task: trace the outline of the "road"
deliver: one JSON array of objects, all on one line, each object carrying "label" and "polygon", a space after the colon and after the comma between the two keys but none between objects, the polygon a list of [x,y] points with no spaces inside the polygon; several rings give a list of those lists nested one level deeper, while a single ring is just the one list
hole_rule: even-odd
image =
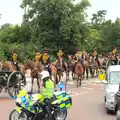
[{"label": "road", "polygon": [[[72,107],[68,110],[68,115],[67,120],[116,120],[115,117],[115,115],[109,115],[105,113],[103,98],[103,86],[102,84],[92,83],[86,82],[85,84],[83,81],[83,86],[78,88],[77,89],[75,84],[69,84],[67,85],[67,89],[71,95],[73,99],[73,103]],[[10,99],[6,96],[8,95],[4,93],[0,95],[0,120],[9,120],[8,117],[10,112],[15,106],[14,101]]]}]

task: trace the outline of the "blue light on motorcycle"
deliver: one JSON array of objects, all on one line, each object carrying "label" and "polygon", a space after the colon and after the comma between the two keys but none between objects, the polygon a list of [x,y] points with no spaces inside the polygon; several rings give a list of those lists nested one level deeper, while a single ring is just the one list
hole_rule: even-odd
[{"label": "blue light on motorcycle", "polygon": [[26,102],[26,97],[25,96],[21,98],[22,102],[22,103]]},{"label": "blue light on motorcycle", "polygon": [[60,91],[62,91],[62,90],[64,86],[65,85],[61,82],[59,85]]},{"label": "blue light on motorcycle", "polygon": [[17,99],[17,96],[13,96],[13,99]]}]

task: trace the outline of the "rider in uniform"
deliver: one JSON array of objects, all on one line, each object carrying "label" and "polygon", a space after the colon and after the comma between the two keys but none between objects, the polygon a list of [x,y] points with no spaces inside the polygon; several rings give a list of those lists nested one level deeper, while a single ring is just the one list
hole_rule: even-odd
[{"label": "rider in uniform", "polygon": [[40,90],[43,97],[44,97],[45,109],[48,115],[49,119],[50,120],[52,120],[51,107],[51,103],[55,89],[54,91],[54,83],[50,78],[49,72],[47,71],[42,71],[40,74],[40,89],[42,90]]},{"label": "rider in uniform", "polygon": [[36,63],[40,63],[41,61],[42,55],[40,51],[41,50],[36,50],[36,52],[34,60]]},{"label": "rider in uniform", "polygon": [[117,48],[115,46],[114,49],[112,51],[112,55],[114,55],[114,57],[117,52]]},{"label": "rider in uniform", "polygon": [[18,65],[19,58],[17,52],[14,50],[12,54],[12,61],[11,59],[12,64],[17,68],[15,69],[19,71],[20,69]]},{"label": "rider in uniform", "polygon": [[94,49],[93,56],[96,62],[98,63],[98,66],[100,69],[101,65],[99,59],[99,57],[96,49]]},{"label": "rider in uniform", "polygon": [[63,58],[64,53],[63,52],[61,48],[60,48],[57,54],[57,61],[58,59],[62,60],[62,65],[64,69],[65,71],[66,69],[66,68]]},{"label": "rider in uniform", "polygon": [[96,49],[95,48],[93,54],[94,58],[96,58],[98,54]]},{"label": "rider in uniform", "polygon": [[50,60],[50,56],[48,54],[48,50],[46,48],[44,51],[44,54],[43,54],[41,59],[41,63],[48,68],[48,71],[51,77],[51,73],[50,62],[51,64]]},{"label": "rider in uniform", "polygon": [[78,48],[76,53],[73,59],[74,59],[75,63],[73,72],[74,70],[75,72],[75,68],[76,66],[78,61],[80,60],[80,61],[83,66],[82,61],[82,50],[81,52],[80,48]]}]

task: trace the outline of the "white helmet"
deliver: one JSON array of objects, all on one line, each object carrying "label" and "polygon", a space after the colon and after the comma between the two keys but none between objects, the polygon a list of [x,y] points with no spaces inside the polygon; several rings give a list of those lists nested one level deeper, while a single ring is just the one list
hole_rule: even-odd
[{"label": "white helmet", "polygon": [[42,81],[44,78],[50,77],[49,72],[47,71],[43,71],[40,73],[40,77]]}]

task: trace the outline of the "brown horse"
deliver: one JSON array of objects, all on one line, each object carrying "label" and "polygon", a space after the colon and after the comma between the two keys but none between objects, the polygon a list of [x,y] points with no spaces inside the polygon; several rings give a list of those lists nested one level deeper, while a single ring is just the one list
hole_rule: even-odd
[{"label": "brown horse", "polygon": [[69,81],[70,71],[72,73],[72,77],[74,80],[74,61],[72,56],[68,56],[68,79]]},{"label": "brown horse", "polygon": [[96,72],[97,75],[98,73],[98,67],[99,69],[98,64],[95,58],[91,57],[90,56],[89,65],[90,73],[93,78]]},{"label": "brown horse", "polygon": [[[58,58],[58,60],[56,61],[57,75],[59,79],[59,83],[61,81],[61,77],[63,77],[64,74],[64,71],[66,73],[66,82],[68,80],[68,64],[66,62],[63,61],[63,59]],[[63,64],[66,65],[63,67]],[[66,70],[65,70],[66,67]],[[63,62],[64,62],[64,63]],[[64,67],[65,67],[65,68]]]},{"label": "brown horse", "polygon": [[78,62],[76,64],[75,69],[75,73],[77,76],[78,77],[77,82],[77,87],[81,86],[81,82],[83,78],[84,69],[83,68],[79,59]]},{"label": "brown horse", "polygon": [[[1,61],[1,69],[5,71],[16,72],[17,71],[15,65],[14,65],[9,61]],[[20,70],[21,72],[25,74],[25,70],[23,65],[21,64],[19,64]]]},{"label": "brown horse", "polygon": [[39,77],[39,73],[43,70],[43,66],[41,64],[37,64],[32,61],[28,59],[28,61],[27,59],[24,63],[25,70],[26,70],[30,69],[31,71],[32,84],[31,93],[33,92],[33,84],[35,77],[37,80],[38,90],[38,94],[40,92],[40,88]]},{"label": "brown horse", "polygon": [[89,72],[88,74],[89,70],[89,58],[87,54],[85,56],[83,53],[83,70],[84,68],[83,78],[85,75],[85,71],[86,73],[86,77],[88,80],[88,76]]}]

